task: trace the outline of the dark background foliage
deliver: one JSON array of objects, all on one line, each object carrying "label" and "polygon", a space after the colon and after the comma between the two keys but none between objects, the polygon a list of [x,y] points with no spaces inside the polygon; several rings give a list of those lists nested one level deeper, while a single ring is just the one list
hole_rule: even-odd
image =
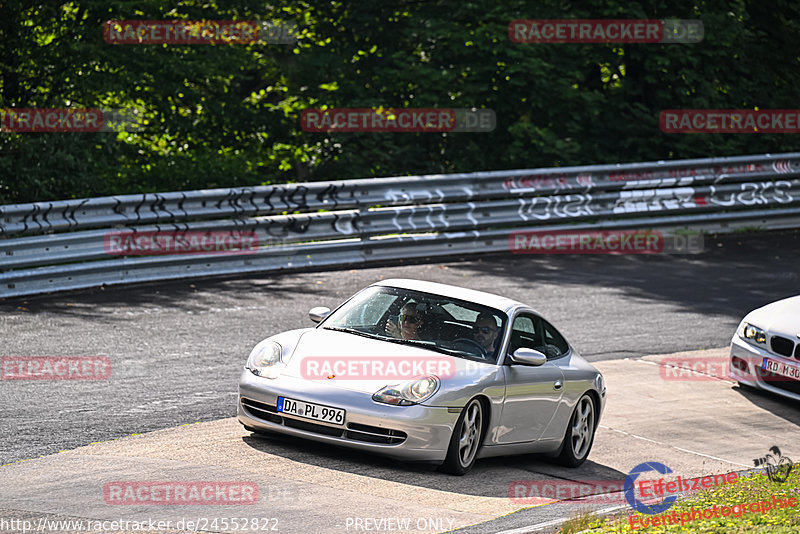
[{"label": "dark background foliage", "polygon": [[[46,108],[87,107],[137,109],[151,121],[144,133],[0,133],[0,203],[289,182],[738,155],[799,150],[798,136],[787,134],[664,134],[658,126],[659,111],[678,108],[747,109],[796,109],[800,79],[800,5],[787,1],[672,1],[626,2],[619,0],[464,1],[322,2],[185,1],[166,4],[157,0],[47,2],[16,0],[0,4],[0,108]],[[497,115],[497,129],[489,133],[311,133],[300,129],[301,110],[325,105],[335,107],[492,108]],[[103,24],[110,19],[255,19],[296,24],[300,35],[295,45],[259,43],[248,45],[110,45],[103,38]],[[508,39],[508,23],[515,19],[701,19],[706,38],[699,44],[519,44]]]}]

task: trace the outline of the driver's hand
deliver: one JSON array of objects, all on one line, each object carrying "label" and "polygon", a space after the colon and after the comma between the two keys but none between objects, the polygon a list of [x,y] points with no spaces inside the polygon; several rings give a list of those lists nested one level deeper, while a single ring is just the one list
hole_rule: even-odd
[{"label": "driver's hand", "polygon": [[391,319],[387,319],[385,327],[385,331],[387,335],[398,338],[400,337],[400,329],[398,324],[394,323]]}]

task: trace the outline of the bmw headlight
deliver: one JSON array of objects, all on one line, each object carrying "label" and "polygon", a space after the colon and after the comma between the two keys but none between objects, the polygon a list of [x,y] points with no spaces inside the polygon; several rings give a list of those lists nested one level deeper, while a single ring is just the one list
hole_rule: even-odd
[{"label": "bmw headlight", "polygon": [[421,378],[407,381],[397,384],[387,386],[375,393],[372,397],[374,401],[388,404],[404,406],[416,404],[423,402],[432,396],[438,388],[440,383],[438,377],[433,375],[429,375]]},{"label": "bmw headlight", "polygon": [[759,344],[766,344],[766,333],[761,329],[745,322],[744,324],[741,336],[745,339]]},{"label": "bmw headlight", "polygon": [[263,341],[254,347],[249,356],[245,367],[251,371],[254,375],[270,378],[276,378],[280,373],[279,365],[281,360],[282,347],[277,343],[273,341]]}]

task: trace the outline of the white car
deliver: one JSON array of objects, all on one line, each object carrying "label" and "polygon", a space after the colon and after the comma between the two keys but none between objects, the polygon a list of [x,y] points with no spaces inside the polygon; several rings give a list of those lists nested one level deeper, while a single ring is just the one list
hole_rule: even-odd
[{"label": "white car", "polygon": [[800,295],[771,303],[752,311],[746,315],[739,325],[732,339],[730,355],[730,377],[736,380],[742,385],[761,389],[796,400],[800,402]]}]

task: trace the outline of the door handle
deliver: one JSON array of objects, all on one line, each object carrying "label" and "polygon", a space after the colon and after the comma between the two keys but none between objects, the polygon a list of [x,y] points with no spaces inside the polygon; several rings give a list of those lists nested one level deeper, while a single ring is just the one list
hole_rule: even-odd
[{"label": "door handle", "polygon": [[563,381],[559,379],[555,381],[553,386],[554,388],[554,390],[560,390],[563,386]]}]

